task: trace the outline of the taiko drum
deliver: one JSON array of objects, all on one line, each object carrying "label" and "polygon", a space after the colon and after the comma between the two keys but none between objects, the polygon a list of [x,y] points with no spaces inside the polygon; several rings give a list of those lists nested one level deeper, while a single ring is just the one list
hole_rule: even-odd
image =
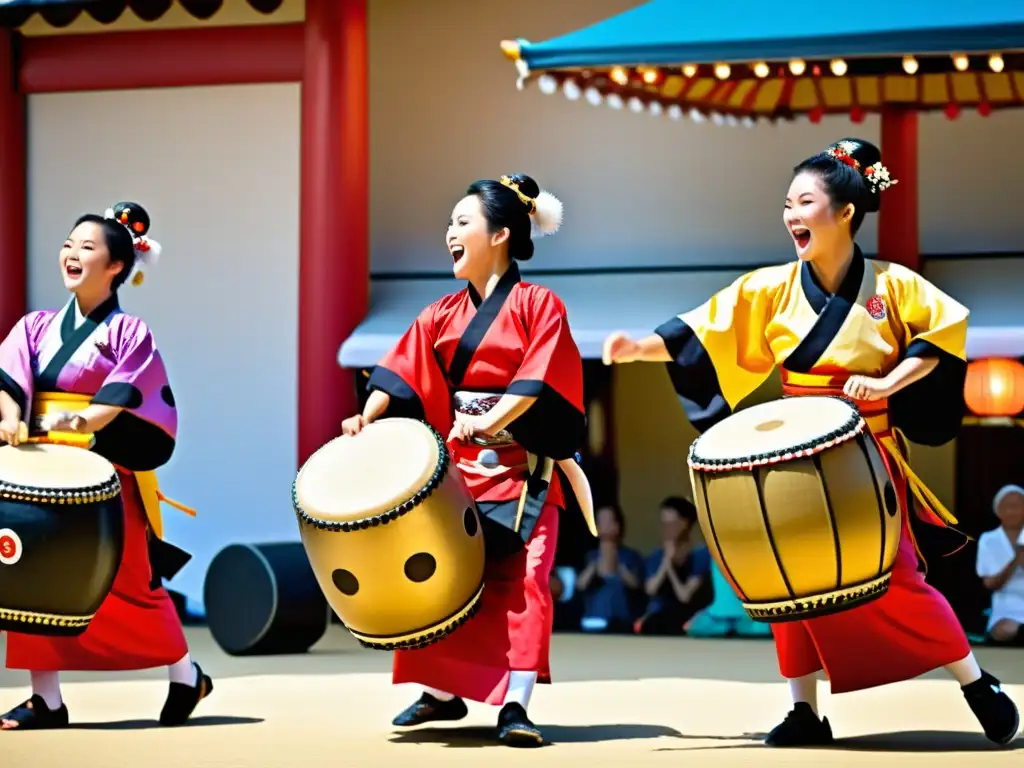
[{"label": "taiko drum", "polygon": [[700,525],[712,555],[751,618],[766,622],[799,620],[839,612],[880,597],[887,589],[901,534],[901,521],[897,501],[876,444],[855,406],[845,399],[827,396],[801,396],[757,405],[739,412],[712,427],[692,444],[688,461]]},{"label": "taiko drum", "polygon": [[453,632],[473,614],[483,593],[484,543],[477,507],[459,472],[451,465],[449,452],[440,434],[422,421],[390,417],[365,426],[358,435],[337,437],[314,453],[300,470],[293,486],[293,501],[299,520],[302,541],[322,591],[347,628],[363,645],[383,650],[423,647]]},{"label": "taiko drum", "polygon": [[121,562],[124,543],[124,513],[119,476],[114,466],[103,457],[82,448],[50,444],[27,444],[0,447],[0,630],[51,636],[72,636],[84,633],[111,589]]}]

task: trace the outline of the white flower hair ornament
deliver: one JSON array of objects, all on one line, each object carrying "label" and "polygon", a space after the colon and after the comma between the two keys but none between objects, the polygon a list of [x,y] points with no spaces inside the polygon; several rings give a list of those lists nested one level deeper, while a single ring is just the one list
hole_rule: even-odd
[{"label": "white flower hair ornament", "polygon": [[104,214],[105,218],[113,220],[123,225],[132,236],[135,255],[135,260],[128,279],[134,287],[143,284],[145,270],[155,266],[159,259],[162,249],[160,243],[135,230],[141,227],[145,232],[145,226],[138,224],[133,224],[131,220],[131,208],[119,206],[118,212],[111,208],[107,209]]},{"label": "white flower hair ornament", "polygon": [[518,183],[508,176],[502,176],[499,181],[503,185],[515,192],[523,203],[530,208],[531,226],[531,238],[537,238],[554,234],[560,229],[563,219],[564,206],[560,200],[552,194],[543,190],[534,199],[528,196],[520,190]]},{"label": "white flower hair ornament", "polygon": [[880,162],[877,162],[865,169],[864,175],[873,193],[878,193],[898,183],[897,179],[891,178],[889,170]]}]

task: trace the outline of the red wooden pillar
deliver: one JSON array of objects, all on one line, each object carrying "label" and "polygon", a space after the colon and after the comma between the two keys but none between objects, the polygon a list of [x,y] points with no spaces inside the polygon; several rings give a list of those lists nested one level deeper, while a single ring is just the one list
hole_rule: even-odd
[{"label": "red wooden pillar", "polygon": [[918,170],[918,114],[914,109],[886,107],[881,115],[881,150],[884,164],[899,183],[883,191],[878,227],[878,252],[881,259],[900,264],[920,273],[922,266],[919,241]]},{"label": "red wooden pillar", "polygon": [[337,361],[339,347],[366,314],[369,284],[368,247],[368,77],[366,0],[306,0],[304,71],[301,104],[300,260],[298,338],[298,459],[300,463],[323,444],[340,433],[339,421],[357,411],[358,404],[352,373],[341,369]]},{"label": "red wooden pillar", "polygon": [[6,28],[0,28],[0,234],[0,330],[0,338],[7,335],[12,326],[27,312],[26,149],[27,144],[24,96],[17,89],[16,32]]}]

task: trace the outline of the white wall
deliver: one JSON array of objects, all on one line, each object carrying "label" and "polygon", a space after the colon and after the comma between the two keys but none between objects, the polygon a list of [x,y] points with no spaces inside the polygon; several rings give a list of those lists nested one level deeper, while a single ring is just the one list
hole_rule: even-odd
[{"label": "white wall", "polygon": [[[535,85],[517,93],[514,68],[498,50],[500,39],[520,37],[539,41],[584,26],[638,4],[635,0],[592,0],[576,3],[529,0],[501,3],[472,0],[376,0],[370,5],[373,271],[443,271],[450,262],[440,246],[450,209],[471,180],[516,171],[527,172],[565,200],[566,224],[559,236],[540,242],[532,267],[557,267],[664,264],[747,263],[789,258],[791,251],[781,223],[782,204],[792,165],[833,141],[852,134],[877,142],[880,134],[877,117],[856,126],[844,117],[744,129],[673,121],[542,95]],[[941,114],[920,118],[921,245],[925,253],[1024,249],[1017,202],[1024,197],[1024,160],[1017,148],[1024,131],[1024,110],[981,118],[972,112],[951,123]],[[875,221],[870,216],[860,239],[866,251],[876,250]]]},{"label": "white wall", "polygon": [[141,287],[121,290],[123,308],[144,318],[151,327],[168,366],[180,414],[178,447],[172,461],[159,475],[166,495],[199,509],[195,520],[165,506],[167,537],[196,556],[171,585],[194,600],[201,598],[205,569],[216,552],[232,541],[299,540],[289,493],[296,462],[296,380],[299,138],[299,86],[278,85],[32,96],[29,100],[29,299],[31,308],[57,307],[67,300],[57,269],[57,252],[71,224],[82,212],[100,212],[121,199],[135,200],[146,206],[153,219],[152,236],[165,247],[161,260]]}]

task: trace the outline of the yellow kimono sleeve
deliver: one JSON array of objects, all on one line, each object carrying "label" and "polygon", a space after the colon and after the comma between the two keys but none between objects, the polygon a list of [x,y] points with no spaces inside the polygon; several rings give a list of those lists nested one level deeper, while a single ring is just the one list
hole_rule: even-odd
[{"label": "yellow kimono sleeve", "polygon": [[667,364],[672,382],[694,427],[703,431],[732,413],[737,405],[764,382],[775,367],[775,360],[767,339],[767,327],[774,311],[775,299],[780,287],[775,267],[748,273],[713,296],[700,307],[670,319],[654,330],[664,341],[673,361]]},{"label": "yellow kimono sleeve", "polygon": [[953,439],[959,430],[964,412],[964,387],[966,376],[966,344],[969,310],[913,271],[891,264],[887,271],[891,292],[898,310],[904,346],[902,358],[913,357],[937,359],[939,363],[929,375],[892,396],[889,401],[891,422],[913,442],[926,445],[942,445]]}]

